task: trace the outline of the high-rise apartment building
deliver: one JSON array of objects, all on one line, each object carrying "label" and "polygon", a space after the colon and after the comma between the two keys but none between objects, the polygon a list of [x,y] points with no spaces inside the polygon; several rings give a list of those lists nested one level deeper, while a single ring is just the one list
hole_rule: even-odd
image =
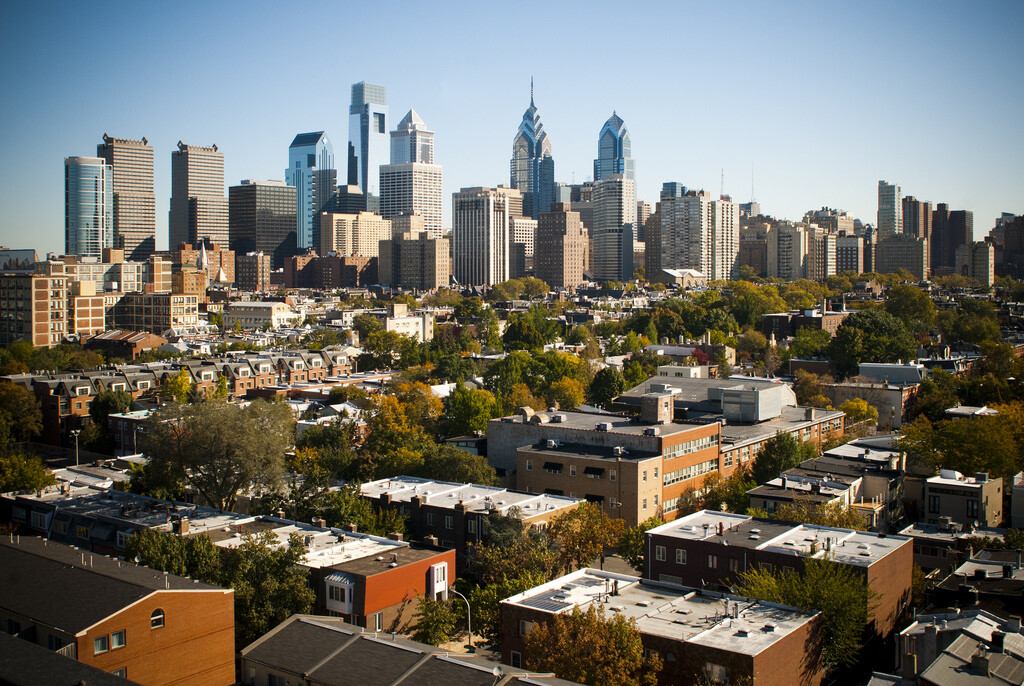
[{"label": "high-rise apartment building", "polygon": [[638,242],[646,242],[646,226],[651,214],[651,206],[649,202],[637,200],[637,232],[636,237]]},{"label": "high-rise apartment building", "polygon": [[490,286],[509,279],[511,217],[517,214],[514,210],[516,206],[521,207],[522,198],[519,190],[503,187],[493,188],[473,187],[462,189],[453,195],[453,229],[452,234],[453,268],[455,280],[461,285]]},{"label": "high-rise apartment building", "polygon": [[990,287],[994,284],[995,276],[995,247],[993,243],[986,241],[982,242],[972,242],[963,244],[957,247],[955,273],[977,279],[983,286]]},{"label": "high-rise apartment building", "polygon": [[296,189],[296,247],[299,252],[319,246],[319,215],[325,208],[337,184],[337,171],[335,166],[333,145],[323,131],[296,134],[289,148],[289,165],[285,172],[285,182]]},{"label": "high-rise apartment building", "polygon": [[523,215],[535,219],[542,213],[548,211],[555,198],[554,163],[552,155],[552,144],[544,129],[540,116],[534,102],[531,83],[531,102],[524,114],[517,133],[513,141],[513,150],[510,166],[510,186],[520,191],[523,198]]},{"label": "high-rise apartment building", "polygon": [[880,241],[890,236],[903,233],[902,212],[902,205],[899,185],[880,180],[878,184],[878,195],[877,226]]},{"label": "high-rise apartment building", "polygon": [[0,345],[6,346],[17,341],[27,341],[38,347],[52,347],[60,344],[66,334],[66,308],[68,280],[63,274],[6,274],[0,274]]},{"label": "high-rise apartment building", "polygon": [[385,86],[360,82],[353,85],[349,117],[348,184],[358,186],[367,197],[367,210],[376,211],[380,210],[379,169],[389,158],[388,111]]},{"label": "high-rise apartment building", "polygon": [[623,121],[614,111],[612,116],[605,122],[599,134],[598,147],[598,156],[594,162],[594,178],[595,182],[618,173],[628,180],[635,181],[635,162],[631,157],[631,143],[628,131]]},{"label": "high-rise apartment building", "polygon": [[101,157],[67,157],[65,161],[65,252],[70,255],[100,258],[103,249],[113,247],[113,188],[111,167]]},{"label": "high-rise apartment building", "polygon": [[246,179],[228,189],[229,201],[229,247],[239,256],[251,252],[263,252],[270,258],[273,269],[282,268],[286,259],[296,253],[297,187],[288,185],[281,181],[262,181]]},{"label": "high-rise apartment building", "polygon": [[534,265],[535,277],[555,288],[574,288],[583,282],[589,244],[588,231],[581,221],[579,213],[571,210],[569,203],[556,203],[550,212],[542,213],[538,221],[535,248]]},{"label": "high-rise apartment building", "polygon": [[535,239],[538,221],[529,217],[513,216],[510,219],[510,278],[522,278],[532,271],[534,266],[534,253]]},{"label": "high-rise apartment building", "polygon": [[124,249],[126,259],[133,261],[143,261],[155,251],[156,228],[154,178],[154,151],[144,136],[141,140],[116,138],[103,134],[103,143],[97,145],[97,157],[103,158],[112,169],[113,215],[114,247]]},{"label": "high-rise apartment building", "polygon": [[811,229],[808,234],[808,246],[807,277],[812,280],[820,282],[837,273],[837,235],[819,227]]},{"label": "high-rise apartment building", "polygon": [[864,237],[853,235],[839,235],[836,240],[836,269],[838,274],[847,271],[853,271],[858,274],[865,272],[864,253]]},{"label": "high-rise apartment building", "polygon": [[899,234],[886,238],[882,238],[877,242],[874,270],[879,273],[891,273],[904,269],[911,273],[915,279],[922,280],[927,277],[928,260],[927,249],[927,240],[907,234]]},{"label": "high-rise apartment building", "polygon": [[926,273],[930,273],[932,228],[933,214],[930,202],[918,201],[914,196],[906,196],[902,200],[903,233],[926,240],[926,256],[928,260],[926,267]]},{"label": "high-rise apartment building", "polygon": [[610,174],[596,182],[594,188],[595,226],[593,235],[594,249],[592,268],[595,279],[602,281],[627,281],[633,278],[633,257],[636,217],[635,182],[622,174]]},{"label": "high-rise apartment building", "polygon": [[444,238],[434,239],[423,229],[411,229],[396,234],[391,239],[380,241],[378,266],[380,283],[411,290],[427,291],[448,286],[451,272],[449,240]]},{"label": "high-rise apartment building", "polygon": [[442,214],[443,193],[442,182],[442,166],[434,164],[433,131],[428,130],[425,123],[414,110],[410,110],[391,134],[391,163],[380,166],[380,213],[386,220],[405,214],[415,214],[420,215],[431,238],[439,238],[443,235]]},{"label": "high-rise apartment building", "polygon": [[179,140],[176,151],[172,151],[172,191],[169,216],[169,249],[173,250],[183,243],[197,244],[202,241],[224,245],[229,243],[228,199],[224,195],[224,157],[215,144],[210,146],[187,145]]},{"label": "high-rise apartment building", "polygon": [[803,219],[804,223],[813,224],[832,233],[843,233],[854,234],[854,219],[845,211],[826,207],[820,209],[806,212]]},{"label": "high-rise apartment building", "polygon": [[785,279],[789,281],[806,277],[807,273],[808,247],[808,228],[806,224],[786,222],[782,222],[768,233],[767,260],[769,277]]},{"label": "high-rise apartment building", "polygon": [[236,286],[242,290],[256,292],[268,292],[271,287],[270,276],[271,268],[271,256],[262,252],[250,252],[243,254],[237,254],[235,259],[236,275]]},{"label": "high-rise apartment building", "polygon": [[696,269],[712,280],[734,278],[738,267],[739,245],[739,205],[726,198],[713,200],[709,192],[701,191],[678,196],[671,192],[664,194],[658,205],[656,235],[647,243],[646,250],[658,253],[658,258],[649,261],[652,267],[663,269]]},{"label": "high-rise apartment building", "polygon": [[937,274],[950,274],[955,270],[956,262],[956,251],[959,246],[973,242],[973,212],[965,210],[957,210],[949,211],[947,203],[938,203],[933,213],[932,230],[931,263],[932,271]]},{"label": "high-rise apartment building", "polygon": [[325,256],[331,253],[342,256],[357,255],[367,257],[378,257],[380,240],[389,240],[392,236],[392,223],[373,212],[361,212],[357,214],[345,214],[325,213],[321,215],[321,233],[320,255]]}]

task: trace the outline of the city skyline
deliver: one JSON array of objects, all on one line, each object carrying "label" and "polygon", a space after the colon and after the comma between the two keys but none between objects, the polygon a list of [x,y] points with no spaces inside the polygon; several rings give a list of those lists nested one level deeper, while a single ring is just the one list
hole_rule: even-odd
[{"label": "city skyline", "polygon": [[[605,64],[592,76],[584,49],[611,4],[574,12],[560,42],[535,46],[528,66],[507,59],[495,35],[472,27],[494,27],[512,37],[512,27],[502,28],[497,9],[477,8],[470,17],[459,4],[440,9],[378,8],[391,22],[384,50],[376,51],[369,36],[352,31],[337,77],[327,89],[316,75],[299,73],[285,43],[279,40],[313,12],[321,25],[343,27],[373,21],[370,8],[264,4],[258,18],[239,19],[233,6],[129,7],[110,13],[65,3],[57,14],[27,6],[6,6],[1,30],[8,53],[1,84],[12,106],[1,116],[12,136],[5,139],[0,166],[5,211],[0,219],[0,244],[60,252],[63,247],[63,159],[89,155],[103,135],[148,139],[155,152],[157,249],[166,249],[172,151],[177,140],[218,145],[225,157],[225,187],[247,178],[281,180],[281,152],[299,131],[325,130],[338,146],[339,183],[344,175],[340,150],[347,144],[350,85],[363,81],[384,86],[392,113],[416,109],[436,133],[438,163],[444,164],[444,227],[451,228],[450,197],[461,188],[508,183],[508,143],[518,126],[533,76],[546,130],[558,143],[557,182],[590,180],[598,133],[612,110],[627,122],[637,167],[637,198],[655,203],[662,182],[675,180],[718,196],[724,168],[724,191],[741,203],[755,196],[766,213],[795,221],[820,206],[838,207],[874,224],[879,178],[898,184],[905,195],[974,212],[975,238],[985,235],[1002,211],[1021,213],[1024,173],[1013,161],[1024,146],[1024,133],[1014,119],[1024,97],[1013,30],[1024,16],[1024,5],[994,2],[974,6],[910,3],[887,9],[888,22],[878,23],[879,3],[840,7],[800,4],[772,7],[741,3],[707,8],[688,4],[635,9],[634,26],[646,36],[622,64]],[[139,25],[146,31],[69,60],[50,46]],[[428,25],[434,50],[398,41]],[[681,44],[677,32],[690,22],[706,27]],[[253,87],[273,88],[281,97],[251,99]],[[107,74],[119,88],[96,88],[95,73]],[[668,63],[678,64],[679,85],[666,80]],[[556,5],[550,11],[556,19],[568,11]],[[416,69],[409,70],[409,55],[417,55]]]}]

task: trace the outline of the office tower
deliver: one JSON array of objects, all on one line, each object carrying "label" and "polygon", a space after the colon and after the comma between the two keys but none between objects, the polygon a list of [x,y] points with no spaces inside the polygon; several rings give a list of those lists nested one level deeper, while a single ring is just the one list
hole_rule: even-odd
[{"label": "office tower", "polygon": [[902,216],[902,206],[899,185],[880,180],[878,184],[878,194],[877,227],[880,241],[894,235],[903,233]]},{"label": "office tower", "polygon": [[113,188],[111,167],[101,157],[67,157],[65,161],[65,254],[100,258],[103,249],[113,247]]},{"label": "office tower", "polygon": [[809,279],[820,282],[837,273],[837,235],[819,227],[811,229],[808,234],[808,248],[807,275]]},{"label": "office tower", "polygon": [[321,228],[320,234],[321,242],[319,248],[321,257],[333,253],[342,256],[358,255],[368,257],[378,257],[379,241],[390,239],[392,235],[392,226],[390,221],[375,213],[361,212],[357,214],[344,214],[324,213],[320,216]]},{"label": "office tower", "polygon": [[596,182],[594,188],[595,224],[592,269],[595,279],[602,281],[627,281],[633,278],[633,246],[635,239],[636,207],[634,181],[621,174],[611,174]]},{"label": "office tower", "polygon": [[876,262],[874,271],[882,274],[895,272],[900,269],[904,269],[910,272],[915,279],[922,280],[927,277],[928,256],[927,251],[927,240],[907,234],[898,234],[884,238],[880,238],[876,247]]},{"label": "office tower", "polygon": [[216,145],[208,146],[187,145],[179,141],[176,150],[172,152],[172,191],[169,216],[169,249],[174,251],[182,242],[195,245],[204,240],[221,245],[229,245],[228,202],[224,194],[224,157]]},{"label": "office tower", "polygon": [[393,238],[380,241],[378,266],[380,283],[404,289],[426,291],[448,286],[451,272],[449,240],[444,238],[432,239],[427,231],[420,229],[410,229],[405,231],[396,232]]},{"label": "office tower", "polygon": [[236,273],[236,285],[240,290],[256,292],[266,292],[270,290],[271,256],[262,252],[249,252],[244,254],[237,254],[235,259]]},{"label": "office tower", "polygon": [[598,146],[598,157],[594,162],[594,182],[618,173],[628,180],[635,181],[635,162],[631,157],[631,146],[630,137],[622,119],[614,112],[600,130]]},{"label": "office tower", "polygon": [[676,198],[685,196],[688,192],[688,188],[683,184],[676,182],[664,182],[659,196],[662,201],[669,198]]},{"label": "office tower", "polygon": [[522,278],[533,271],[535,238],[538,224],[537,220],[521,216],[510,216],[510,278]]},{"label": "office tower", "polygon": [[808,234],[807,225],[800,223],[782,222],[768,233],[767,259],[768,263],[768,277],[779,278],[790,281],[806,277],[807,271],[808,247]]},{"label": "office tower", "polygon": [[918,201],[912,196],[905,196],[902,201],[903,233],[926,240],[926,255],[927,261],[925,273],[930,273],[931,253],[932,225],[933,220],[931,202]]},{"label": "office tower", "polygon": [[932,272],[936,274],[949,274],[954,272],[956,261],[956,249],[960,246],[973,241],[973,212],[964,210],[949,211],[947,203],[938,203],[933,213],[932,229],[931,264]]},{"label": "office tower", "polygon": [[540,215],[537,227],[534,264],[535,276],[554,288],[574,288],[583,282],[589,244],[588,231],[582,222],[578,212],[572,211],[568,203],[557,203],[552,207],[551,211]]},{"label": "office tower", "polygon": [[509,279],[510,245],[510,218],[516,214],[512,211],[514,205],[521,205],[521,195],[518,190],[504,187],[493,188],[474,187],[462,189],[453,195],[453,227],[452,236],[453,268],[455,280],[461,285],[489,286]]},{"label": "office tower", "polygon": [[296,247],[299,252],[319,246],[319,218],[337,184],[337,172],[335,168],[333,146],[323,131],[296,134],[289,148],[289,165],[285,172],[285,184],[296,188]]},{"label": "office tower", "polygon": [[650,240],[646,250],[658,252],[659,258],[650,260],[653,268],[664,269],[696,269],[712,280],[734,278],[738,267],[739,245],[739,204],[726,199],[713,200],[708,192],[690,192],[680,197],[674,196],[671,189],[668,194],[664,194],[658,206],[657,243]]},{"label": "office tower", "polygon": [[114,246],[124,249],[126,259],[133,261],[143,261],[155,251],[156,218],[155,214],[154,169],[154,151],[144,136],[141,140],[116,138],[103,134],[103,144],[97,145],[97,157],[103,158],[112,170],[113,216]]},{"label": "office tower", "polygon": [[649,202],[638,200],[637,203],[637,242],[646,242],[646,226],[651,214],[651,206]]},{"label": "office tower", "polygon": [[[286,259],[296,252],[297,212],[297,187],[288,185],[282,181],[262,181],[246,179],[228,189],[229,201],[229,247],[238,255],[251,252],[263,252],[270,258],[273,270],[282,268]],[[316,219],[319,226],[319,215]]]},{"label": "office tower", "polygon": [[348,184],[358,186],[367,197],[367,211],[378,211],[380,198],[379,183],[379,168],[389,160],[389,138],[387,126],[388,112],[385,87],[364,82],[353,84],[349,120]]},{"label": "office tower", "polygon": [[836,267],[837,273],[852,271],[859,274],[865,272],[864,261],[864,240],[861,236],[851,235],[839,235],[836,241]]},{"label": "office tower", "polygon": [[554,200],[555,188],[552,144],[544,129],[534,101],[531,81],[531,102],[524,114],[517,133],[513,141],[513,150],[510,166],[510,186],[520,191],[523,198],[523,215],[535,219],[543,212],[547,212]]},{"label": "office tower", "polygon": [[380,167],[380,212],[382,217],[389,219],[405,214],[418,214],[423,218],[426,229],[432,238],[439,238],[443,235],[442,214],[443,191],[442,186],[442,167],[433,163],[433,132],[428,130],[424,122],[414,110],[410,110],[391,134],[391,163]]},{"label": "office tower", "polygon": [[761,215],[761,208],[759,203],[753,200],[747,203],[742,203],[739,205],[740,209],[741,217],[744,220],[756,217]]},{"label": "office tower", "polygon": [[367,201],[366,196],[358,186],[350,185],[339,185],[332,193],[323,212],[347,214],[357,214],[361,212],[367,211]]}]

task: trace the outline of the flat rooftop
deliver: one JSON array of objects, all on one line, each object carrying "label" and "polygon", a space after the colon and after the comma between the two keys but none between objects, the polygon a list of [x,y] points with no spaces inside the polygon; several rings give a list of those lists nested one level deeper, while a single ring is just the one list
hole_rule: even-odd
[{"label": "flat rooftop", "polygon": [[592,605],[603,607],[607,614],[616,613],[634,619],[641,633],[754,656],[811,620],[815,613],[805,613],[783,606],[715,592],[645,580],[636,577],[587,568],[572,573],[504,600],[508,604],[554,614],[570,612],[574,606],[585,610]]},{"label": "flat rooftop", "polygon": [[408,476],[399,476],[365,483],[361,487],[361,494],[365,497],[379,500],[382,495],[389,494],[393,502],[410,502],[413,496],[425,497],[425,504],[434,507],[453,508],[460,502],[467,507],[469,512],[484,513],[495,511],[505,515],[512,507],[519,507],[524,518],[579,505],[581,499],[547,494],[522,493],[497,487],[440,481]]},{"label": "flat rooftop", "polygon": [[[617,433],[635,436],[642,435],[646,429],[657,428],[659,437],[694,430],[702,427],[695,424],[666,423],[662,424],[652,424],[614,415],[586,413],[567,411],[539,412],[534,415],[534,421],[539,421],[552,429],[563,428],[567,429],[597,431],[597,424],[611,424],[606,433]],[[522,423],[522,416],[512,415],[492,420],[488,423]],[[554,418],[561,417],[560,421]]]},{"label": "flat rooftop", "polygon": [[673,391],[674,401],[686,404],[700,403],[709,400],[710,391],[714,389],[739,389],[748,390],[768,388],[779,385],[789,385],[778,379],[753,379],[748,377],[743,379],[736,379],[732,378],[722,379],[677,377],[668,375],[657,375],[623,393],[618,398],[636,403],[644,395],[651,392],[651,385],[661,385],[670,386]]},{"label": "flat rooftop", "polygon": [[[646,533],[688,540],[704,540],[719,541],[723,545],[770,551],[776,553],[821,558],[827,553],[834,561],[849,565],[866,567],[883,558],[910,540],[904,537],[805,524],[796,524],[738,514],[703,510],[651,529]],[[721,524],[722,534],[717,533]]]},{"label": "flat rooftop", "polygon": [[773,436],[780,431],[790,433],[821,422],[840,418],[844,416],[843,411],[814,408],[814,419],[807,419],[806,407],[782,406],[780,417],[754,424],[724,424],[721,429],[721,441],[723,449],[735,447],[748,443],[759,442]]},{"label": "flat rooftop", "polygon": [[656,458],[660,457],[660,453],[652,451],[634,450],[624,450],[621,455],[615,453],[615,449],[610,446],[606,447],[568,443],[559,443],[557,447],[547,447],[546,441],[527,446],[520,447],[516,451],[526,451],[555,460],[569,456],[580,458],[602,460],[639,460]]}]

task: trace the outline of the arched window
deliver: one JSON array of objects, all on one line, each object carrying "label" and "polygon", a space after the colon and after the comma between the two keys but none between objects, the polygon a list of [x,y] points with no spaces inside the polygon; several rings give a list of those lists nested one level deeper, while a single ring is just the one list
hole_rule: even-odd
[{"label": "arched window", "polygon": [[162,609],[157,609],[152,612],[150,620],[151,622],[151,629],[154,629],[163,627],[165,619],[164,612]]}]

